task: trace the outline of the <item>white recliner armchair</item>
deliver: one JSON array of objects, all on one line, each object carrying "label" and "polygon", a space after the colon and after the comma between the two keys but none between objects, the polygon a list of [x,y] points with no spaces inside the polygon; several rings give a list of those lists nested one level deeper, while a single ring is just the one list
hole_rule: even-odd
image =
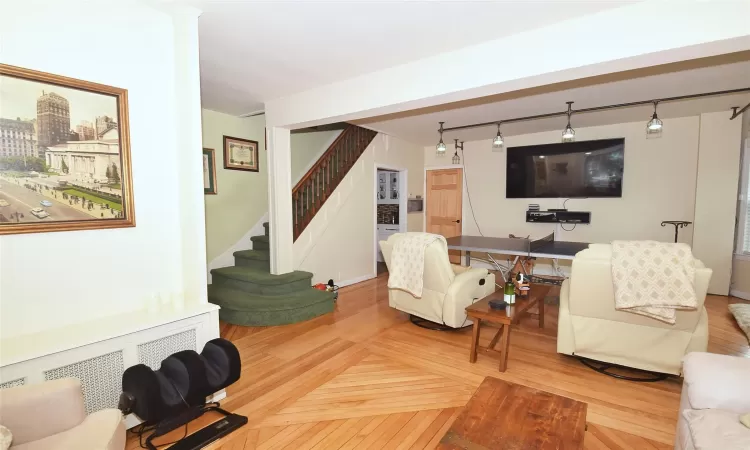
[{"label": "white recliner armchair", "polygon": [[4,389],[0,389],[0,424],[8,428],[14,436],[10,450],[124,450],[126,443],[126,431],[121,411],[114,409],[104,409],[87,415],[80,380],[72,378],[66,378],[46,382]]},{"label": "white recliner armchair", "polygon": [[588,249],[578,253],[573,261],[571,275],[561,286],[557,348],[558,353],[580,356],[585,358],[655,372],[680,375],[683,357],[690,352],[705,352],[708,344],[708,315],[703,305],[712,271],[704,266],[701,261],[694,259],[695,270],[694,287],[698,302],[697,309],[692,311],[676,311],[676,324],[672,325],[651,318],[616,309],[611,265],[612,249],[610,244],[591,244]]},{"label": "white recliner armchair", "polygon": [[[436,323],[443,324],[453,328],[461,328],[472,323],[467,317],[465,310],[471,304],[495,291],[495,276],[486,269],[464,267],[450,264],[448,251],[441,242],[435,241],[426,247],[425,254],[423,294],[420,299],[405,291],[397,289],[389,289],[389,305],[394,308]],[[380,241],[380,245],[386,264],[390,270],[391,255],[395,244],[405,235],[398,233],[389,237],[387,241]]]}]

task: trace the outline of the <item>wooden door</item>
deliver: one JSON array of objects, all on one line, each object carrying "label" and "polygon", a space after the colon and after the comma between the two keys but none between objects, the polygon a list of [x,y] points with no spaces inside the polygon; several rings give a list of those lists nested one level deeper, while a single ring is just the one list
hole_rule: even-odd
[{"label": "wooden door", "polygon": [[[462,235],[462,229],[462,169],[444,169],[440,170],[428,170],[426,174],[426,229],[428,233],[440,234],[447,238]],[[450,250],[450,259],[452,263],[461,264],[460,251]]]}]

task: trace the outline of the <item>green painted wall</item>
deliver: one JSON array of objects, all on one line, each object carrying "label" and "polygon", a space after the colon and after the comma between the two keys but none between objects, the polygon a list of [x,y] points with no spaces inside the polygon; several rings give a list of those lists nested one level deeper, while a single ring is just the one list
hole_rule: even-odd
[{"label": "green painted wall", "polygon": [[291,178],[294,185],[307,171],[313,160],[317,160],[320,155],[327,149],[337,136],[341,134],[341,130],[324,131],[305,133],[295,133],[291,135],[290,145],[291,151]]},{"label": "green painted wall", "polygon": [[[242,118],[206,109],[202,109],[203,147],[214,149],[216,155],[217,195],[205,195],[207,248],[207,264],[212,261],[238,242],[268,211],[268,188],[267,165],[265,145],[265,115],[246,118]],[[292,161],[292,182],[295,183],[306,171],[312,160],[317,158],[341,131],[324,131],[310,133],[292,134],[291,139]],[[260,170],[258,173],[223,169],[223,139],[224,135],[258,141]],[[246,248],[250,248],[249,241]]]},{"label": "green painted wall", "polygon": [[[237,242],[268,210],[268,190],[267,165],[265,145],[265,116],[243,118],[203,109],[202,114],[203,148],[214,148],[216,156],[217,188],[218,195],[205,195],[207,247],[207,262],[211,261]],[[259,173],[224,169],[223,154],[223,135],[259,141]]]}]

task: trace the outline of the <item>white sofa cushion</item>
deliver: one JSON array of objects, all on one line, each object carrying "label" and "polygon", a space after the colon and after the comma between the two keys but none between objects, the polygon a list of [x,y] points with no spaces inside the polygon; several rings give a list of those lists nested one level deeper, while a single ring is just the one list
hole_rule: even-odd
[{"label": "white sofa cushion", "polygon": [[717,409],[706,409],[702,410],[687,410],[682,413],[687,421],[695,450],[745,450],[750,449],[750,430],[740,423],[738,413]]},{"label": "white sofa cushion", "polygon": [[710,353],[695,352],[687,355],[683,361],[684,384],[683,389],[688,389],[688,399],[692,409],[721,409],[740,414],[750,412],[750,359]]}]

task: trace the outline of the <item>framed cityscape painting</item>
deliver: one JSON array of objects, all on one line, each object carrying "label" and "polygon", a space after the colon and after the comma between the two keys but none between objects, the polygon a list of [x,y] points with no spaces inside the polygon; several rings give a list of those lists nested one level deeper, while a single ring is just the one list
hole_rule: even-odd
[{"label": "framed cityscape painting", "polygon": [[0,64],[0,174],[0,234],[10,234],[129,227],[135,226],[129,141],[127,91],[123,89],[7,65]]},{"label": "framed cityscape painting", "polygon": [[213,195],[217,194],[216,176],[215,153],[213,149],[203,148],[202,154],[203,162],[203,172],[204,190],[204,194],[209,195]]},{"label": "framed cityscape painting", "polygon": [[224,154],[224,169],[243,170],[257,172],[259,171],[258,154],[258,142],[254,141],[227,136],[223,136]]}]

